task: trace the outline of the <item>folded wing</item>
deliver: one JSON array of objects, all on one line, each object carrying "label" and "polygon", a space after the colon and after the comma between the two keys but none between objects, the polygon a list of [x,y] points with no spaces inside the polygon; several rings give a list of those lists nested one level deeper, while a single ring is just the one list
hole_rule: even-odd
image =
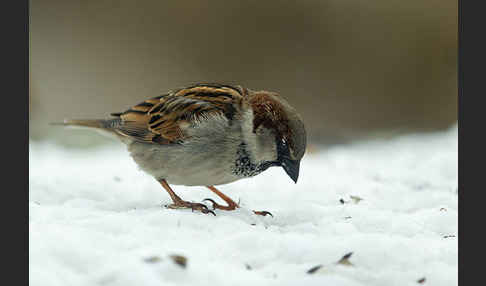
[{"label": "folded wing", "polygon": [[241,108],[246,92],[240,87],[236,87],[227,85],[211,84],[200,84],[170,92],[171,93],[152,98],[134,106],[125,112],[112,114],[120,119],[115,126],[112,127],[119,135],[126,136],[138,141],[160,144],[175,144],[183,142],[187,137],[186,128],[193,128],[205,120],[210,120],[216,116],[224,116],[231,122]]}]

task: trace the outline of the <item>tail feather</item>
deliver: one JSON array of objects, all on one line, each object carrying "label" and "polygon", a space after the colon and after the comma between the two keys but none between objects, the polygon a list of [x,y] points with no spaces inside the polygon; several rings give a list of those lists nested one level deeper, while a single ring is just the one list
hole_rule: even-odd
[{"label": "tail feather", "polygon": [[106,129],[111,129],[118,126],[120,122],[120,119],[116,118],[118,119],[107,119],[109,120],[101,119],[66,119],[62,122],[50,123],[50,125],[72,126],[87,127],[91,128]]},{"label": "tail feather", "polygon": [[121,119],[117,118],[115,119],[107,119],[109,120],[101,119],[66,119],[62,122],[58,122],[50,123],[50,125],[64,126],[71,128],[88,128],[97,131],[103,135],[114,138],[113,137],[114,134],[117,138],[119,135],[117,129],[120,125]]}]

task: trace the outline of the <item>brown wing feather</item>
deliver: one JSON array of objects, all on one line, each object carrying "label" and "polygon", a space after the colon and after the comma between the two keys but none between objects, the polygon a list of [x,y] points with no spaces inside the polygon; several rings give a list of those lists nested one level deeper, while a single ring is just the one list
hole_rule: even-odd
[{"label": "brown wing feather", "polygon": [[113,113],[112,115],[122,119],[119,125],[115,129],[120,135],[127,136],[140,141],[151,143],[166,144],[170,144],[182,142],[186,137],[183,130],[190,126],[208,118],[212,115],[218,115],[225,116],[230,122],[237,113],[241,106],[246,95],[246,90],[240,87],[215,84],[200,84],[185,88],[179,89],[170,93],[149,99],[132,107],[128,110],[122,113]]}]

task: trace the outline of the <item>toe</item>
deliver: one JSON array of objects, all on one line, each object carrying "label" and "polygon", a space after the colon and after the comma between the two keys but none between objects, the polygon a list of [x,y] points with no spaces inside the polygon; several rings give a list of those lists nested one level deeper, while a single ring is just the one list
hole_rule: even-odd
[{"label": "toe", "polygon": [[190,208],[191,208],[192,211],[197,210],[203,211],[208,210],[208,207],[206,205],[198,203],[189,203],[187,207]]},{"label": "toe", "polygon": [[205,214],[206,214],[210,213],[214,215],[215,216],[217,215],[211,210],[205,209],[200,211]]},{"label": "toe", "polygon": [[270,212],[266,211],[253,211],[256,215],[260,215],[264,216],[269,215],[273,217],[273,216]]},{"label": "toe", "polygon": [[218,205],[219,206],[215,201],[209,198],[207,198],[203,200],[203,202],[205,201],[209,201],[212,203],[212,207],[214,211]]}]

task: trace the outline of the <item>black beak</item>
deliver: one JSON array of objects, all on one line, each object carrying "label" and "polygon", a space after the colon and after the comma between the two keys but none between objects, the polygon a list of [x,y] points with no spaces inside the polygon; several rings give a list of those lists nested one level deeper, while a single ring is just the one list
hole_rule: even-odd
[{"label": "black beak", "polygon": [[281,160],[281,165],[290,178],[291,178],[296,184],[298,179],[299,173],[300,161],[293,160],[286,158],[285,158]]}]

